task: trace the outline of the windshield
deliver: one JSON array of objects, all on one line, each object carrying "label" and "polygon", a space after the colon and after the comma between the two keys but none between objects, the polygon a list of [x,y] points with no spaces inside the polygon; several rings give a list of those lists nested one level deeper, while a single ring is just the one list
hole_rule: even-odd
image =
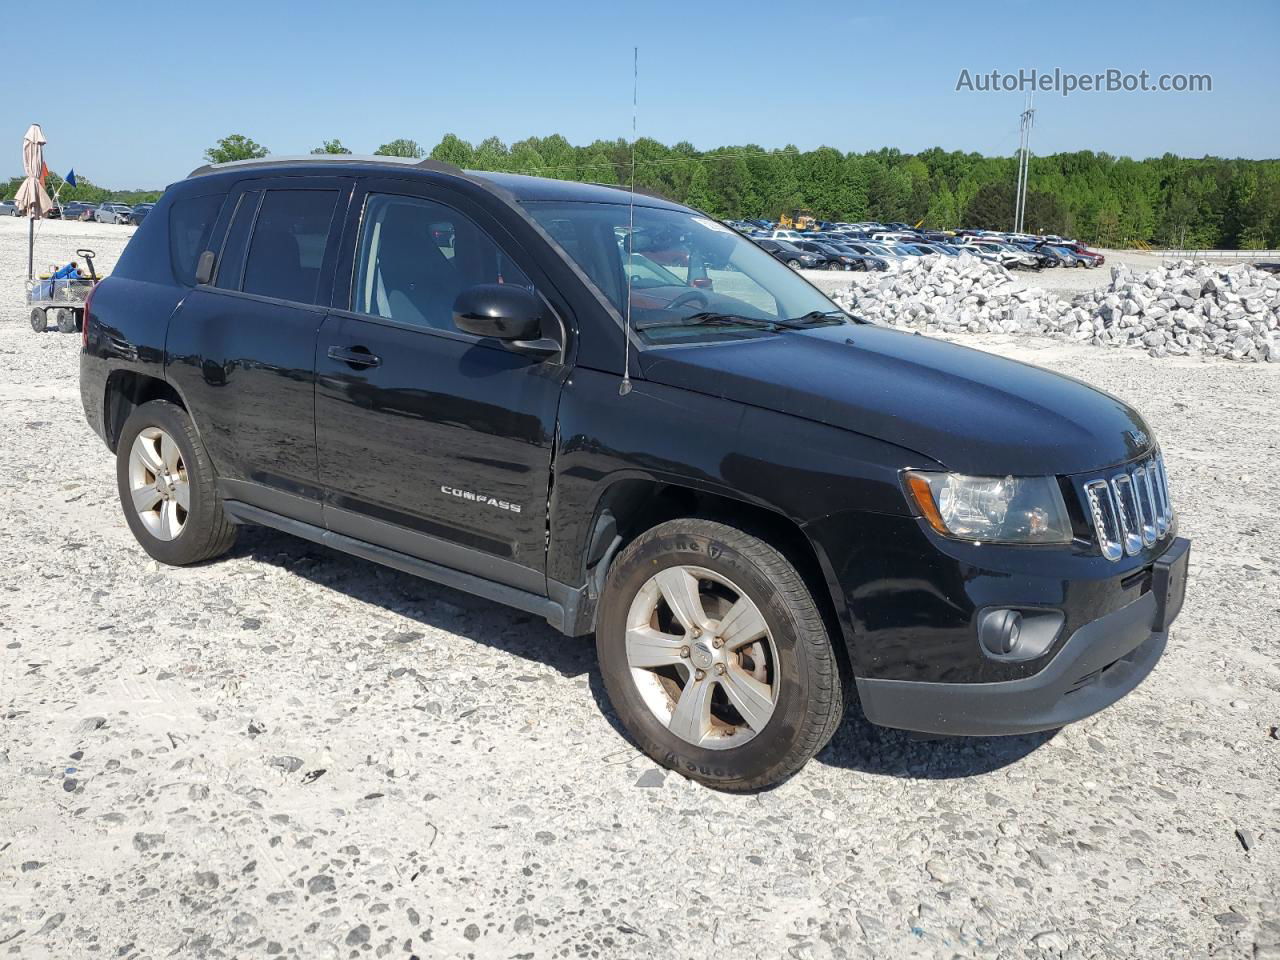
[{"label": "windshield", "polygon": [[638,206],[634,208],[634,234],[630,229],[631,209],[625,204],[528,201],[524,207],[592,281],[619,314],[625,317],[628,276],[632,325],[646,342],[658,344],[761,336],[790,326],[848,322],[848,317],[814,287],[753,242],[714,220],[687,211]]}]

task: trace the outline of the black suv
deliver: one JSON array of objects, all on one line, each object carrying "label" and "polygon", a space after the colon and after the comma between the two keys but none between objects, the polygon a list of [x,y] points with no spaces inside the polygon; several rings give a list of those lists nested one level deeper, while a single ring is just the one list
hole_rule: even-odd
[{"label": "black suv", "polygon": [[1162,454],[1139,414],[1115,398],[1067,377],[941,341],[859,323],[754,243],[707,216],[673,203],[600,186],[460,170],[433,162],[317,158],[204,166],[166,192],[87,305],[80,383],[87,419],[115,453],[123,513],[142,547],[165,564],[195,564],[227,551],[240,523],[264,524],[540,615],[568,635],[595,633],[602,676],[619,717],[649,756],[695,779],[726,789],[757,788],[791,775],[828,741],[855,693],[871,722],[937,735],[1011,734],[1059,727],[1114,703],[1153,670],[1182,601],[1189,543],[1177,538]]}]

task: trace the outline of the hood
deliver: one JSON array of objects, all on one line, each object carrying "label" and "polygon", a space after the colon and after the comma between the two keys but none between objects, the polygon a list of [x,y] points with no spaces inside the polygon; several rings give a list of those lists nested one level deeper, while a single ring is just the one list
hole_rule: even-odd
[{"label": "hood", "polygon": [[766,408],[842,428],[921,453],[956,472],[977,475],[1065,475],[1094,470],[1138,457],[1153,445],[1143,417],[1119,399],[1072,378],[1026,364],[932,338],[869,325],[846,325],[773,335],[750,340],[646,351],[640,356],[645,377],[659,383]]}]

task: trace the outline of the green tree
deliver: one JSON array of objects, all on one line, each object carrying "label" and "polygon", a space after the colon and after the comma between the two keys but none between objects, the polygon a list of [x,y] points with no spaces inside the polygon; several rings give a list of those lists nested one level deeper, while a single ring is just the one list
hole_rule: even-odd
[{"label": "green tree", "polygon": [[723,216],[724,214],[712,193],[709,176],[706,164],[698,162],[691,163],[690,181],[684,202],[689,206],[716,216]]},{"label": "green tree", "polygon": [[425,155],[425,151],[416,141],[400,138],[381,145],[375,152],[376,155],[422,159]]},{"label": "green tree", "polygon": [[990,182],[979,187],[964,209],[964,226],[978,229],[997,230],[1005,230],[1010,229],[1014,214],[1014,184]]},{"label": "green tree", "polygon": [[222,163],[240,160],[256,159],[268,156],[268,149],[242,134],[235,133],[222,138],[213,146],[205,150],[204,156],[211,163]]},{"label": "green tree", "polygon": [[312,149],[311,153],[314,155],[326,154],[345,155],[351,154],[352,151],[343,145],[340,140],[335,138],[323,141],[319,147]]},{"label": "green tree", "polygon": [[507,169],[509,156],[509,149],[505,143],[496,137],[488,137],[476,147],[472,160],[472,165],[475,170],[500,171]]},{"label": "green tree", "polygon": [[448,132],[430,153],[431,159],[452,164],[461,168],[471,167],[475,151],[471,144]]}]

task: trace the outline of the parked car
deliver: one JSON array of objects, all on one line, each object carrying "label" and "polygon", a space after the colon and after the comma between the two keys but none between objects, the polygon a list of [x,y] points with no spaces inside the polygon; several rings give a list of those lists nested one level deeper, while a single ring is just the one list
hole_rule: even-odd
[{"label": "parked car", "polygon": [[133,206],[130,211],[125,222],[136,226],[141,224],[147,215],[155,205],[154,203],[141,203]]},{"label": "parked car", "polygon": [[1014,239],[1009,243],[1017,249],[1023,251],[1036,258],[1039,268],[1044,269],[1055,268],[1067,265],[1067,259],[1056,253],[1048,246],[1031,241]]},{"label": "parked car", "polygon": [[1089,267],[1097,267],[1105,264],[1105,256],[1097,251],[1091,249],[1079,242],[1065,242],[1059,245],[1071,251],[1077,255],[1085,258]]},{"label": "parked car", "polygon": [[865,269],[860,260],[851,254],[843,252],[821,241],[809,240],[794,241],[794,246],[803,251],[814,255],[818,259],[815,265],[818,269],[837,270]]},{"label": "parked car", "polygon": [[121,224],[126,223],[132,209],[126,204],[110,202],[104,202],[96,208],[94,216],[95,221],[101,223]]},{"label": "parked car", "polygon": [[979,239],[969,238],[961,248],[976,252],[984,259],[998,263],[1010,269],[1024,268],[1037,269],[1041,267],[1040,258],[1031,252],[1019,249],[1010,244],[987,239]]},{"label": "parked car", "polygon": [[828,245],[843,255],[852,258],[853,262],[849,269],[865,271],[883,271],[888,269],[888,261],[882,257],[862,253],[843,243],[833,242]]},{"label": "parked car", "polygon": [[1067,247],[1055,244],[1044,244],[1037,248],[1037,252],[1050,252],[1061,259],[1064,266],[1084,268],[1090,266],[1090,259],[1079,254]]},{"label": "parked car", "polygon": [[15,201],[11,200],[0,200],[0,215],[19,216],[18,210]]},{"label": "parked car", "polygon": [[900,260],[906,257],[906,253],[897,253],[890,247],[886,245],[863,240],[851,240],[843,242],[845,247],[865,256],[874,257],[886,262],[886,267],[889,261]]},{"label": "parked car", "polygon": [[[933,735],[995,735],[1054,729],[1102,710],[1140,684],[1160,659],[1184,596],[1190,543],[1178,537],[1161,447],[1137,410],[1070,377],[939,340],[858,322],[750,241],[682,205],[613,188],[496,173],[467,173],[440,163],[349,158],[244,162],[203,167],[168,189],[87,303],[79,381],[86,418],[114,454],[121,509],[142,549],[165,565],[201,564],[230,549],[239,524],[261,524],[533,613],[568,635],[595,634],[602,684],[622,725],[653,760],[722,790],[756,790],[792,775],[832,737],[854,692],[868,721]],[[619,238],[677,238],[714,283],[655,272],[660,284],[629,290]],[[160,611],[184,603],[178,580],[154,591]],[[427,228],[452,223],[452,246],[442,249]]]},{"label": "parked car", "polygon": [[54,202],[44,215],[44,219],[62,219],[62,207],[56,202]]},{"label": "parked car", "polygon": [[94,219],[95,205],[81,201],[69,201],[63,209],[63,218],[69,220],[80,221]]},{"label": "parked car", "polygon": [[805,269],[817,269],[819,262],[817,256],[803,250],[791,243],[784,240],[775,240],[768,238],[760,238],[753,240],[773,257],[794,270]]}]

